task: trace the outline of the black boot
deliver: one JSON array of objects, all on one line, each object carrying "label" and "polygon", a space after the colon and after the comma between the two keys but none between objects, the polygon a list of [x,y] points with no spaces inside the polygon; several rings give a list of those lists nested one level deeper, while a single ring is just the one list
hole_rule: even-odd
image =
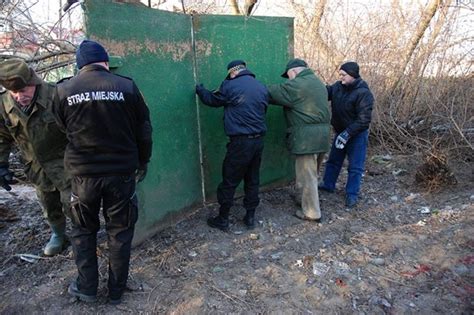
[{"label": "black boot", "polygon": [[253,229],[255,226],[255,209],[248,209],[245,216],[243,220],[245,225],[246,225],[248,229]]},{"label": "black boot", "polygon": [[223,209],[221,208],[218,216],[211,218],[208,219],[207,222],[208,225],[213,228],[217,228],[223,231],[228,231],[229,227],[229,218],[228,220],[229,214],[229,209]]},{"label": "black boot", "polygon": [[95,295],[88,295],[83,293],[78,289],[76,280],[75,282],[74,280],[69,286],[68,289],[68,293],[71,295],[84,302],[90,303],[98,301],[97,300],[97,296]]}]

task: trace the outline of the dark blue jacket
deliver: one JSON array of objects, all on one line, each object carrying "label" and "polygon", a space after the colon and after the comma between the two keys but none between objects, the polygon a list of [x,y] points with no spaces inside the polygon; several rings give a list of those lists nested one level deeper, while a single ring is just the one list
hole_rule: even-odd
[{"label": "dark blue jacket", "polygon": [[374,98],[366,82],[360,78],[358,78],[352,84],[345,86],[339,81],[332,85],[327,85],[328,95],[328,100],[331,101],[332,115],[331,120],[331,124],[337,133],[347,130],[350,136],[354,136],[368,128],[371,121],[371,116],[374,100]]},{"label": "dark blue jacket", "polygon": [[198,85],[196,91],[201,101],[205,104],[212,107],[224,107],[224,127],[226,135],[231,136],[253,134],[262,134],[266,132],[265,115],[268,104],[269,95],[266,87],[256,79],[254,74],[247,70],[242,70],[235,78],[224,80],[218,90],[214,92],[205,89],[202,85]]}]

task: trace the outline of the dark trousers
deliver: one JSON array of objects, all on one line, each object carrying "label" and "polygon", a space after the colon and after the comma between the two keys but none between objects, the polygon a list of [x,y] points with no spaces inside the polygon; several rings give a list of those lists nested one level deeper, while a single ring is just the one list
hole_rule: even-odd
[{"label": "dark trousers", "polygon": [[217,196],[220,207],[220,214],[224,216],[228,216],[229,211],[233,204],[233,200],[236,188],[243,179],[245,196],[243,202],[244,207],[248,210],[255,210],[259,203],[259,172],[264,145],[263,136],[255,138],[249,138],[246,136],[238,136],[232,137],[227,145],[227,150],[225,158],[223,162],[222,171],[222,180],[217,189]]},{"label": "dark trousers", "polygon": [[109,297],[114,298],[120,298],[125,288],[128,276],[131,245],[134,231],[134,227],[138,217],[137,201],[134,176],[113,176],[93,178],[75,176],[72,180],[72,187],[71,214],[73,226],[71,241],[78,272],[77,284],[80,291],[85,294],[96,295],[98,283],[98,268],[96,252],[97,234],[100,228],[99,215],[101,204],[103,208],[103,215],[105,219],[109,251],[109,276],[108,281]]}]

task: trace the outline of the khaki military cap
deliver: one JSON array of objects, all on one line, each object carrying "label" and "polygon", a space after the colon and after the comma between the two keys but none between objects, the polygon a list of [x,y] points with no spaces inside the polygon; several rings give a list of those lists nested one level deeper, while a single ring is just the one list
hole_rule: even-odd
[{"label": "khaki military cap", "polygon": [[42,80],[38,76],[33,69],[29,68],[27,64],[22,59],[12,58],[14,59],[9,59],[0,63],[0,84],[8,90],[16,91],[28,86],[41,84]]}]

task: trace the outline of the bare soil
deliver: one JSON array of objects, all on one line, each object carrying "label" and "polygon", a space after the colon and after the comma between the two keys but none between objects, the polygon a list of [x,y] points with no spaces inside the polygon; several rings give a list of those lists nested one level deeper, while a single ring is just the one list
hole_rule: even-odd
[{"label": "bare soil", "polygon": [[32,187],[19,185],[10,193],[0,192],[0,313],[5,314],[162,314],[253,313],[311,314],[474,314],[474,163],[459,161],[451,166],[458,183],[428,193],[414,183],[416,168],[422,161],[418,156],[384,156],[372,154],[369,158],[360,202],[356,209],[345,209],[343,187],[347,175],[342,173],[337,191],[332,194],[321,192],[322,223],[302,221],[293,216],[297,206],[290,197],[291,186],[263,192],[257,214],[259,224],[253,231],[246,230],[241,220],[244,214],[240,198],[233,209],[231,230],[227,233],[208,228],[206,218],[216,213],[217,204],[210,204],[189,214],[186,218],[164,230],[132,251],[129,283],[121,305],[115,306],[107,304],[106,296],[107,266],[107,248],[104,231],[100,231],[98,251],[100,268],[99,302],[91,304],[79,302],[67,294],[67,287],[77,274],[70,247],[62,255],[51,258],[19,255],[24,254],[38,255],[50,236]]}]

